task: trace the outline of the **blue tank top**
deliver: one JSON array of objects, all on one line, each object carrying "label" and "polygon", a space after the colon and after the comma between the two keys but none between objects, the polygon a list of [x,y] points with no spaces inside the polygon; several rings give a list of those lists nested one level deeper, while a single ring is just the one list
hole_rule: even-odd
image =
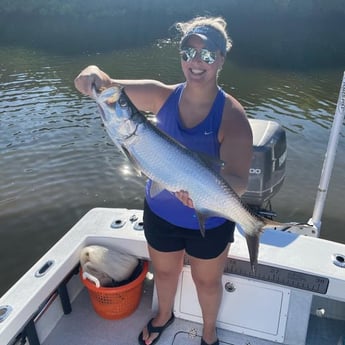
[{"label": "blue tank top", "polygon": [[[203,153],[211,157],[219,158],[219,153],[220,145],[218,139],[218,133],[222,118],[225,101],[225,93],[219,88],[217,95],[209,113],[203,121],[194,127],[190,128],[186,128],[181,121],[179,110],[179,103],[185,84],[180,84],[170,95],[157,114],[157,126],[170,136],[193,151]],[[158,216],[174,225],[190,229],[199,230],[199,223],[194,209],[186,206],[170,192],[166,190],[151,198],[149,191],[151,186],[151,179],[146,183],[146,200],[151,210]],[[206,229],[214,228],[225,222],[225,218],[215,217],[209,217],[205,225]]]}]

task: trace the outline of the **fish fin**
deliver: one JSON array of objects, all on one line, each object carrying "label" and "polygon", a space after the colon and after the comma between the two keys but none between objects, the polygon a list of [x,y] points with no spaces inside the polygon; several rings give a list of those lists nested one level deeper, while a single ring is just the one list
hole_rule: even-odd
[{"label": "fish fin", "polygon": [[214,171],[218,172],[219,170],[220,169],[224,167],[225,163],[224,161],[216,157],[211,156],[202,152],[193,152],[193,154],[203,161],[208,167]]},{"label": "fish fin", "polygon": [[[125,152],[123,147],[121,143],[120,144],[117,140],[113,140],[113,142],[120,152],[127,157],[127,153]],[[109,131],[108,133],[111,138]]]},{"label": "fish fin", "polygon": [[259,246],[259,234],[251,235],[246,234],[246,240],[249,253],[251,269],[252,269],[253,274],[255,274],[257,266],[257,262]]},{"label": "fish fin", "polygon": [[197,217],[199,224],[199,226],[202,237],[205,237],[206,230],[205,229],[205,222],[207,218],[208,217],[204,214],[197,211],[196,212]]},{"label": "fish fin", "polygon": [[142,176],[142,173],[140,167],[138,163],[135,159],[123,145],[121,146],[121,150],[123,153],[125,155],[132,165],[138,176]]},{"label": "fish fin", "polygon": [[150,197],[153,198],[163,191],[165,188],[160,184],[154,181],[151,182],[150,191],[149,190],[150,194]]}]

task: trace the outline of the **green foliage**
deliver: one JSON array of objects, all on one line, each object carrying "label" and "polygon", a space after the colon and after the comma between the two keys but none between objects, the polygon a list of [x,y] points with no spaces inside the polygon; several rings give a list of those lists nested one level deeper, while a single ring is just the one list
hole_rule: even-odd
[{"label": "green foliage", "polygon": [[88,18],[93,19],[100,18],[115,17],[137,13],[147,13],[162,14],[168,16],[179,16],[184,13],[187,14],[202,14],[206,12],[211,13],[218,12],[218,14],[227,13],[229,11],[236,11],[245,10],[258,13],[276,13],[293,14],[297,16],[307,16],[315,14],[338,13],[345,14],[345,7],[344,0],[259,0],[190,0],[188,1],[182,0],[75,0],[0,0],[0,14],[26,14],[42,16],[69,16],[77,18]]},{"label": "green foliage", "polygon": [[314,60],[325,65],[342,64],[345,51],[345,0],[179,0],[4,0],[0,0],[0,44],[22,44],[41,48],[77,51],[92,51],[129,47],[151,43],[159,38],[174,37],[174,32],[168,30],[178,21],[187,20],[197,15],[221,15],[227,20],[229,33],[235,43],[230,56],[239,62],[277,64],[288,63],[293,64],[312,64]]},{"label": "green foliage", "polygon": [[69,16],[79,18],[106,17],[119,15],[123,15],[124,11],[128,6],[124,0],[118,0],[114,1],[110,0],[99,0],[97,1],[83,0],[7,0],[0,0],[0,13],[23,15],[22,14],[41,16]]}]

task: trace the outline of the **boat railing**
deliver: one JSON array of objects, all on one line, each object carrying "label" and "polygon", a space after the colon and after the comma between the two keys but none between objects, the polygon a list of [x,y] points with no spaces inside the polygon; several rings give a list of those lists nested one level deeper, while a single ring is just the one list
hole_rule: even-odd
[{"label": "boat railing", "polygon": [[318,189],[315,201],[313,213],[312,218],[307,222],[311,225],[316,227],[319,238],[321,227],[321,221],[322,215],[324,208],[331,176],[334,164],[340,133],[344,119],[345,113],[345,72],[344,72],[339,94],[336,110],[332,126],[327,149],[326,152],[322,170]]}]

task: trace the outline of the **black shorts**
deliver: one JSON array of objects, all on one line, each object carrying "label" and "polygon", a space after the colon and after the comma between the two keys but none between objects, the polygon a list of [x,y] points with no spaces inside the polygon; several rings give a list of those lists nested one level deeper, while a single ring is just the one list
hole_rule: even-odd
[{"label": "black shorts", "polygon": [[207,229],[205,237],[202,237],[200,231],[176,226],[164,220],[152,212],[145,199],[143,220],[144,224],[144,231],[146,239],[149,245],[156,250],[163,252],[170,252],[184,250],[191,256],[202,259],[210,259],[215,258],[221,254],[225,249],[229,242],[234,242],[234,235],[235,223],[227,220],[219,226],[211,229]]}]

